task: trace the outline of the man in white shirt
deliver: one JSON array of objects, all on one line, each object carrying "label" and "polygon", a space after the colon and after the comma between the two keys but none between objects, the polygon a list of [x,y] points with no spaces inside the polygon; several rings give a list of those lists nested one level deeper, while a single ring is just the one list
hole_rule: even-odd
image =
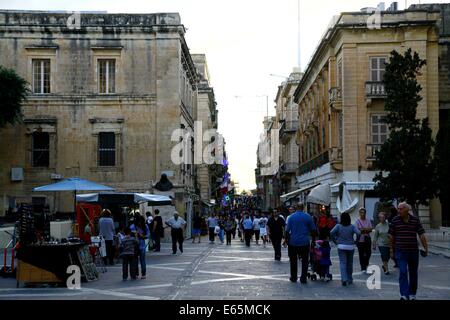
[{"label": "man in white shirt", "polygon": [[154,246],[153,235],[153,219],[154,219],[151,213],[150,212],[146,212],[147,220],[146,218],[146,223],[149,229],[150,233],[150,235],[147,241],[147,243],[148,251],[152,251]]},{"label": "man in white shirt", "polygon": [[174,216],[167,221],[166,220],[166,225],[170,226],[171,228],[172,246],[173,254],[177,254],[177,243],[178,241],[179,248],[181,253],[183,253],[183,243],[184,239],[183,230],[184,229],[186,225],[186,221],[180,217],[179,218],[179,213],[175,211]]},{"label": "man in white shirt", "polygon": [[266,214],[262,214],[264,215],[259,219],[260,233],[261,238],[263,241],[263,245],[264,249],[266,247],[267,237],[267,231],[266,227],[268,220],[268,219],[266,216]]}]

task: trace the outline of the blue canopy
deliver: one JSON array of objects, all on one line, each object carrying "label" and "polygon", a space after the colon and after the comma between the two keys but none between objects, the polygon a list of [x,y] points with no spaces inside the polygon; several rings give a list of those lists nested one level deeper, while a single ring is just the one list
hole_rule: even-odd
[{"label": "blue canopy", "polygon": [[65,179],[56,183],[39,187],[32,189],[36,192],[63,191],[113,191],[114,189],[110,187],[99,184],[83,179],[76,177]]}]

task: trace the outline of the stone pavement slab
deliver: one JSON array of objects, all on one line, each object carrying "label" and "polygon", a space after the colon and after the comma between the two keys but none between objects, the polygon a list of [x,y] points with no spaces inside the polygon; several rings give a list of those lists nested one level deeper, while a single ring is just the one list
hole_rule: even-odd
[{"label": "stone pavement slab", "polygon": [[[381,274],[381,290],[368,290],[366,283],[369,276],[360,272],[357,251],[354,260],[354,285],[342,288],[340,281],[339,264],[336,248],[332,249],[332,265],[330,270],[333,275],[333,281],[326,283],[319,281],[310,281],[305,285],[289,282],[289,262],[286,248],[282,250],[282,261],[273,260],[273,248],[269,245],[265,248],[261,245],[257,246],[253,243],[249,249],[240,240],[234,240],[231,246],[219,244],[209,244],[205,241],[199,245],[186,240],[184,254],[171,255],[171,244],[164,244],[161,253],[147,253],[147,279],[122,281],[120,264],[108,267],[106,273],[101,273],[99,281],[83,282],[81,290],[69,290],[65,288],[15,288],[15,279],[0,278],[0,299],[101,300],[105,299],[186,300],[358,300],[370,300],[377,299],[398,300],[398,270],[392,268],[390,275]],[[438,255],[431,255],[420,259],[418,299],[427,299],[450,300],[450,260]],[[371,264],[381,265],[380,255],[376,250],[371,257]]]}]

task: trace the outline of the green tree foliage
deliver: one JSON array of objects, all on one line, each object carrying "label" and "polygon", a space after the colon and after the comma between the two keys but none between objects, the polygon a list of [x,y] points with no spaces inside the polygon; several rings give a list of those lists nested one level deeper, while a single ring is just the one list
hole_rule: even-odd
[{"label": "green tree foliage", "polygon": [[0,65],[0,129],[8,124],[14,124],[22,120],[22,116],[21,107],[29,91],[27,82],[17,74],[14,70],[5,68]]},{"label": "green tree foliage", "polygon": [[387,94],[385,108],[388,113],[385,120],[389,127],[390,135],[376,155],[374,167],[381,171],[373,178],[376,183],[375,189],[385,201],[393,200],[406,201],[411,204],[415,213],[417,214],[419,205],[429,205],[429,199],[433,198],[436,192],[436,186],[433,179],[435,171],[432,156],[432,151],[434,144],[432,137],[432,131],[429,126],[427,118],[421,120],[416,118],[418,103],[423,99],[419,94],[422,89],[416,80],[421,68],[426,64],[425,60],[420,59],[418,54],[409,48],[404,55],[392,50],[389,63],[387,63],[384,78],[385,89]]},{"label": "green tree foliage", "polygon": [[442,206],[443,220],[448,220],[443,222],[443,224],[448,226],[450,222],[449,220],[450,200],[450,119],[447,119],[441,127],[437,135],[434,156],[436,167],[436,180],[437,194],[440,200]]}]

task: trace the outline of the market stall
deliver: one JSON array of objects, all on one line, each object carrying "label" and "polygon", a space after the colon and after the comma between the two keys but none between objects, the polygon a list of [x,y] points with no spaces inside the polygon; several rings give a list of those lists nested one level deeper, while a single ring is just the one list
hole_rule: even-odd
[{"label": "market stall", "polygon": [[[49,239],[48,234],[48,224],[45,219],[43,221],[36,220],[36,215],[31,206],[24,206],[20,216],[19,229],[19,241],[17,245],[17,270],[16,279],[18,288],[21,284],[37,284],[41,283],[60,284],[65,284],[70,274],[66,272],[69,266],[76,265],[80,267],[82,280],[90,281],[98,279],[98,274],[89,249],[89,238],[85,237],[86,242],[76,236],[79,236],[78,232],[73,232],[74,237],[65,237],[54,241]],[[86,180],[74,177],[49,185],[38,187],[33,189],[34,192],[53,192],[72,191],[74,196],[74,210],[76,213],[76,191],[89,191],[112,190],[112,188]],[[86,220],[90,220],[88,215]]]},{"label": "market stall", "polygon": [[[97,193],[76,195],[76,199],[78,206],[97,205],[104,209],[107,208],[112,211],[114,221],[119,225],[116,227],[129,225],[129,217],[123,212],[130,213],[139,208],[139,205],[145,203],[149,206],[160,206],[173,205],[172,199],[167,196],[143,193],[126,193],[109,192],[105,193]],[[77,224],[80,229],[84,226],[83,221],[77,219]],[[82,215],[87,216],[84,213]]]},{"label": "market stall", "polygon": [[40,283],[57,284],[65,284],[70,274],[67,273],[67,268],[72,265],[76,265],[80,267],[81,275],[83,280],[91,281],[98,279],[98,274],[90,256],[86,243],[79,241],[68,243],[54,243],[32,244],[19,247],[17,251],[17,256],[18,262],[16,279],[18,288],[22,284],[36,284]]}]

